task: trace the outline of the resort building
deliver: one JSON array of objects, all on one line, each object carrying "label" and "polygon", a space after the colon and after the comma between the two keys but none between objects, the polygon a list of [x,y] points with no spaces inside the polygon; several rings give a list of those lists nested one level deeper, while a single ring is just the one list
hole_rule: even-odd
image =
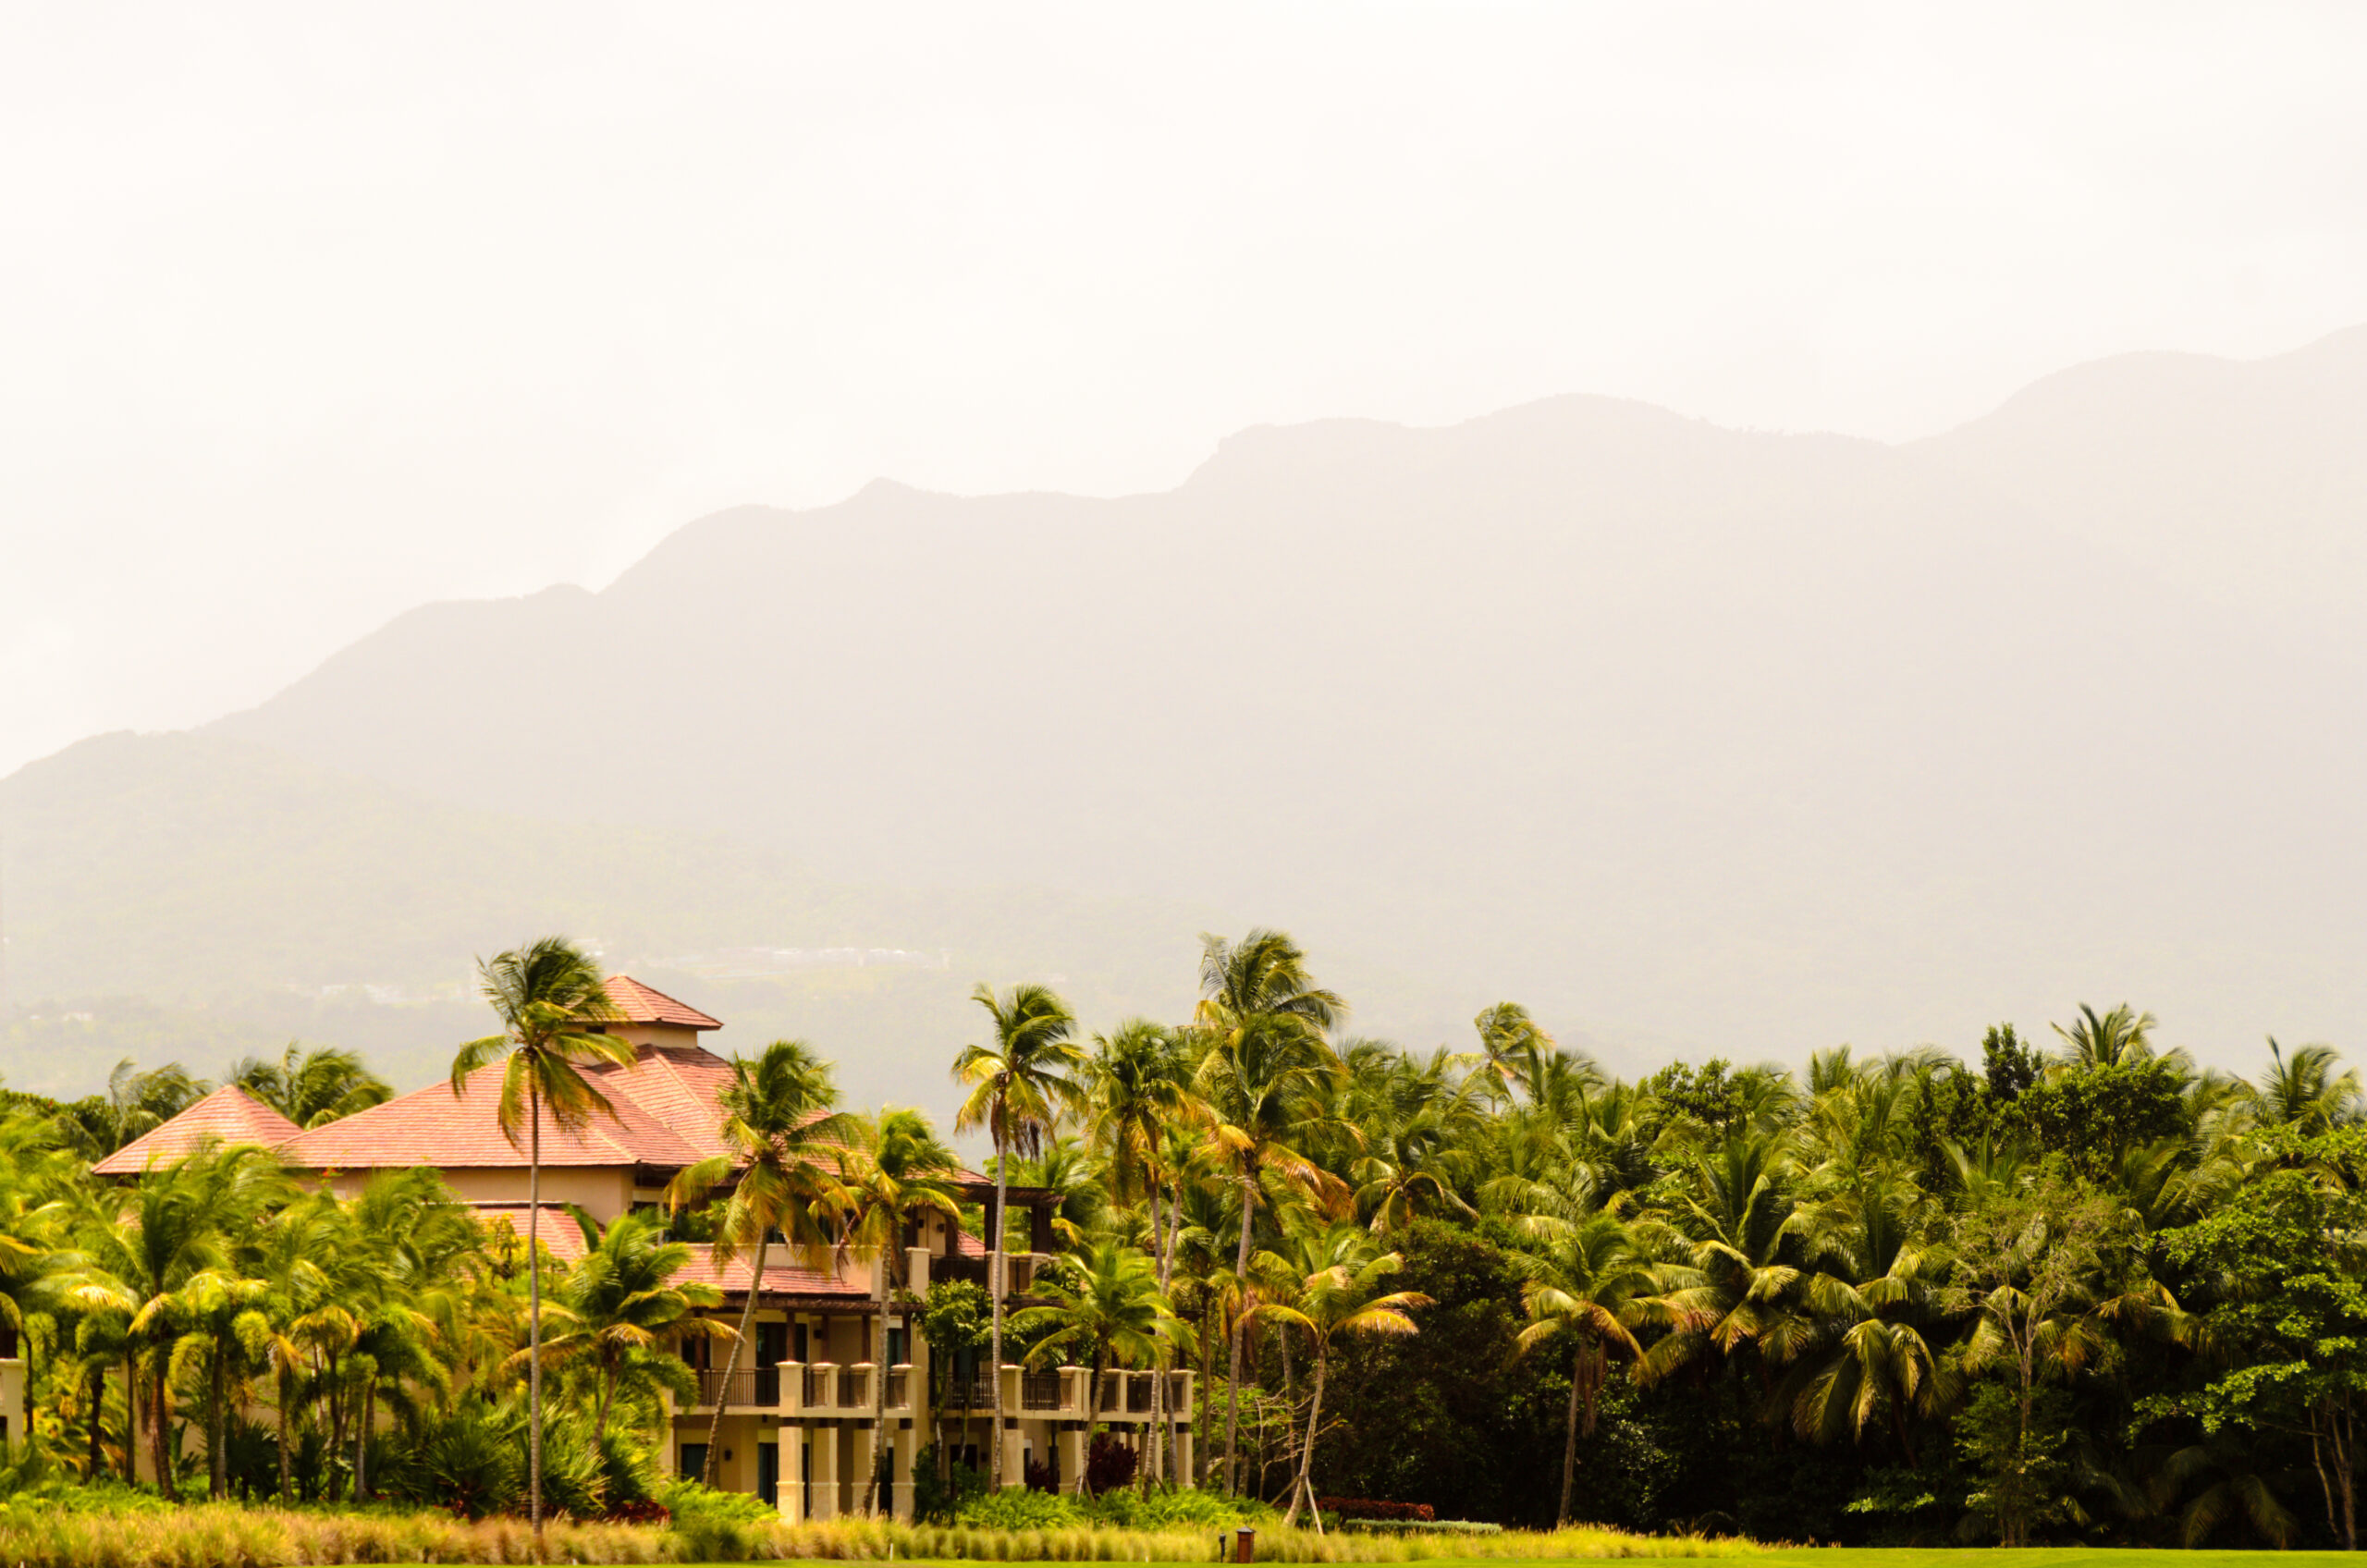
[{"label": "resort building", "polygon": [[[702,1246],[684,1276],[717,1285],[726,1300],[713,1314],[737,1328],[752,1291],[757,1294],[754,1339],[726,1385],[728,1348],[701,1337],[684,1346],[701,1390],[696,1404],[670,1411],[661,1464],[687,1476],[702,1473],[718,1401],[724,1403],[718,1484],[760,1496],[791,1519],[833,1517],[862,1510],[880,1454],[891,1456],[882,1505],[909,1517],[914,1460],[935,1436],[983,1469],[992,1433],[993,1370],[963,1362],[933,1377],[916,1304],[936,1278],[989,1279],[983,1239],[932,1217],[905,1236],[907,1301],[891,1302],[885,1344],[877,1343],[879,1302],[890,1292],[886,1259],[821,1270],[775,1251],[758,1281],[744,1258],[717,1270]],[[619,1016],[601,1027],[634,1044],[633,1063],[584,1069],[616,1109],[576,1135],[543,1129],[537,1240],[561,1264],[582,1256],[585,1244],[572,1209],[599,1223],[661,1206],[666,1186],[682,1170],[728,1149],[720,1135],[730,1064],[700,1043],[717,1020],[630,978],[612,976],[607,986]],[[496,1121],[500,1062],[472,1075],[459,1094],[442,1083],[306,1132],[235,1086],[219,1090],[92,1168],[98,1173],[127,1178],[211,1142],[265,1145],[289,1169],[351,1194],[381,1170],[435,1169],[456,1199],[521,1238],[528,1232],[528,1163]],[[1018,1486],[1032,1462],[1073,1486],[1082,1467],[1092,1379],[1090,1368],[1002,1366],[1004,1478]],[[1116,1372],[1105,1378],[1098,1423],[1139,1445],[1152,1418],[1154,1372]],[[1025,1305],[1036,1268],[1051,1250],[1051,1193],[1012,1187],[1009,1201],[1028,1210],[1029,1249],[1006,1259],[1011,1306]],[[1161,1418],[1189,1474],[1193,1391],[1191,1374],[1173,1371]],[[990,1179],[966,1170],[955,1182],[964,1201],[984,1206],[983,1237],[1003,1235]],[[874,1420],[875,1379],[884,1379],[885,1415]],[[0,1362],[0,1395],[11,1386]]]}]

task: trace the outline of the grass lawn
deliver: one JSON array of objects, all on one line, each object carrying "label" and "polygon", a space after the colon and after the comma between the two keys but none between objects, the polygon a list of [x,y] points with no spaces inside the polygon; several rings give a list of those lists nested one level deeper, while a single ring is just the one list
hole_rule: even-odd
[{"label": "grass lawn", "polygon": [[2234,1565],[2255,1568],[2269,1559],[2299,1568],[2325,1568],[2356,1559],[2354,1554],[2333,1551],[2297,1551],[2066,1548],[2027,1549],[1840,1549],[1777,1550],[1755,1555],[1752,1561],[1774,1568],[2230,1568]]}]

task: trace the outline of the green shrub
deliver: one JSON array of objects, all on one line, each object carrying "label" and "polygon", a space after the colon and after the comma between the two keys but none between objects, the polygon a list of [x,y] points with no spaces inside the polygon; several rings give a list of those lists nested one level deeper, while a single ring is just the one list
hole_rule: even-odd
[{"label": "green shrub", "polygon": [[1079,1526],[1086,1523],[1085,1511],[1069,1496],[1024,1488],[1008,1488],[982,1493],[961,1503],[957,1515],[958,1522],[981,1530],[1013,1531]]},{"label": "green shrub", "polygon": [[1269,1505],[1252,1499],[1229,1497],[1219,1491],[1187,1488],[1155,1488],[1147,1494],[1129,1490],[1114,1491],[1091,1500],[1085,1508],[1093,1523],[1121,1529],[1214,1529],[1246,1525],[1261,1528],[1280,1524],[1281,1513]]}]

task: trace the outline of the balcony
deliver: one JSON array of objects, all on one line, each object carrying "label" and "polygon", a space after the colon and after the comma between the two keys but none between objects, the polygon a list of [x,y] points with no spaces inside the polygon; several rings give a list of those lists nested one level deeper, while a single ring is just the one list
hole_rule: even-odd
[{"label": "balcony", "polygon": [[1068,1379],[1061,1371],[1025,1372],[1021,1378],[1021,1409],[1032,1412],[1058,1411],[1068,1407],[1066,1384]]}]

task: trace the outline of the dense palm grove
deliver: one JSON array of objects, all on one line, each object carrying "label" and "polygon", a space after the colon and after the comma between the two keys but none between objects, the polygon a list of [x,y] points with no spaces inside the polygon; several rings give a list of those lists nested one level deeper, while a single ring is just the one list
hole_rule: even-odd
[{"label": "dense palm grove", "polygon": [[[1048,988],[980,989],[981,1037],[950,1060],[964,1098],[954,1127],[992,1143],[997,1181],[1058,1194],[1061,1258],[1022,1300],[942,1281],[919,1304],[936,1359],[1196,1369],[1196,1452],[1102,1449],[1066,1489],[1201,1485],[1264,1499],[1295,1517],[1336,1497],[1429,1503],[1441,1515],[1540,1526],[1569,1519],[1786,1539],[2356,1546],[2356,1395],[2367,1378],[2360,1087],[2328,1047],[2270,1048],[2253,1081],[2198,1068],[2132,1009],[2080,1010],[2042,1046],[2001,1024],[1972,1064],[1931,1047],[1868,1059],[1835,1047],[1795,1073],[1711,1060],[1620,1082],[1506,1003],[1481,1012],[1470,1040],[1421,1056],[1343,1032],[1347,1010],[1280,933],[1208,940],[1195,1014],[1089,1032]],[[170,1488],[264,1497],[416,1497],[470,1509],[515,1506],[524,1487],[533,1366],[547,1368],[543,1488],[554,1507],[587,1513],[646,1492],[663,1390],[686,1390],[682,1338],[745,1339],[682,1270],[695,1252],[885,1253],[916,1213],[953,1210],[952,1156],[917,1112],[836,1113],[824,1064],[787,1043],[740,1067],[730,1127],[746,1175],[699,1171],[669,1214],[618,1219],[567,1269],[445,1202],[431,1172],[391,1175],[350,1202],[301,1190],[258,1150],[213,1150],[118,1186],[92,1181],[87,1163],[166,1117],[203,1088],[177,1069],[117,1073],[107,1095],[63,1108],[17,1097],[0,1133],[0,1291],[32,1368],[24,1422],[40,1464],[91,1477],[126,1473],[133,1443],[150,1443]],[[347,1114],[386,1092],[347,1057],[294,1051],[237,1075],[299,1123]],[[925,1507],[1002,1480],[992,1443],[973,1476],[942,1411]],[[563,1099],[576,1029],[564,1004],[543,1015],[544,1079]],[[521,1002],[498,997],[508,1046],[474,1043],[472,1061],[521,1047]]]}]

